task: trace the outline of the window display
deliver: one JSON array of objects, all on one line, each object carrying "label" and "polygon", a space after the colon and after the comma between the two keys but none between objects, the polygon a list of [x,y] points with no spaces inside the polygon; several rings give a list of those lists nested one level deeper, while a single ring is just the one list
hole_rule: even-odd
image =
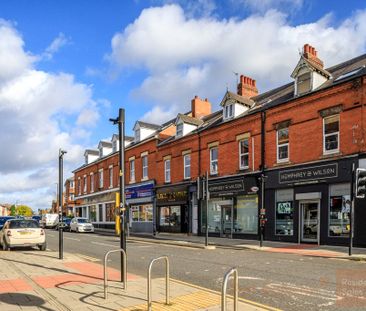
[{"label": "window display", "polygon": [[276,196],[275,215],[276,219],[275,224],[275,235],[283,235],[292,236],[294,233],[294,211],[293,198],[294,196],[293,189],[282,189],[276,191]]},{"label": "window display", "polygon": [[144,205],[134,205],[130,207],[131,219],[134,222],[143,222],[152,221],[153,217],[153,208],[151,204],[148,204]]},{"label": "window display", "polygon": [[170,206],[168,207],[161,207],[160,210],[160,226],[171,227],[180,228],[181,224],[181,207],[179,206]]},{"label": "window display", "polygon": [[330,195],[329,218],[329,224],[328,233],[330,237],[348,237],[350,229],[350,209],[351,205],[350,196],[350,184],[337,184],[330,186]]},{"label": "window display", "polygon": [[234,209],[234,221],[233,226],[234,232],[240,233],[251,234],[258,234],[258,199],[257,195],[246,195],[244,196],[239,196],[237,199],[237,205]]},{"label": "window display", "polygon": [[115,221],[115,204],[113,203],[106,203],[105,207],[106,209],[106,221],[111,221],[109,222]]}]

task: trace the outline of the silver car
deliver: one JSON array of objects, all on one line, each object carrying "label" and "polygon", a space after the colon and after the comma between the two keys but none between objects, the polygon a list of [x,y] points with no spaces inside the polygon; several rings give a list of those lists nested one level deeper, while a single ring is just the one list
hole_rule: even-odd
[{"label": "silver car", "polygon": [[77,232],[94,232],[94,227],[92,223],[86,218],[78,217],[76,217],[72,219],[70,223],[70,232],[74,231]]}]

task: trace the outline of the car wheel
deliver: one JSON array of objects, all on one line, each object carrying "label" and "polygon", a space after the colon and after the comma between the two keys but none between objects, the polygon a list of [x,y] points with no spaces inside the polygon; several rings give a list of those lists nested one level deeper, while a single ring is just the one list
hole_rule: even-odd
[{"label": "car wheel", "polygon": [[79,233],[79,228],[76,228],[76,232]]},{"label": "car wheel", "polygon": [[2,244],[2,247],[3,251],[9,251],[10,249],[10,248],[7,244],[5,240],[4,240]]},{"label": "car wheel", "polygon": [[46,251],[47,247],[47,243],[46,242],[44,243],[39,245],[39,250],[44,251]]}]

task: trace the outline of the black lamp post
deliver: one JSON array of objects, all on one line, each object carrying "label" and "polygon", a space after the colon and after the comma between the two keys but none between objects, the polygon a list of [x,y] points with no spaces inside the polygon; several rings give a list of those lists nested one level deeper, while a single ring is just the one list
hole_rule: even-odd
[{"label": "black lamp post", "polygon": [[[118,124],[119,134],[119,186],[120,184],[119,190],[120,204],[119,208],[120,216],[120,246],[125,252],[127,255],[126,248],[126,238],[127,226],[126,215],[125,192],[124,169],[124,156],[125,146],[124,148],[125,140],[125,133],[124,135],[125,130],[124,125],[125,127],[125,110],[121,108],[119,110],[119,114],[118,118],[114,119],[108,119],[114,124]],[[123,272],[124,270],[122,254],[121,252],[121,282],[123,282],[124,278]]]},{"label": "black lamp post", "polygon": [[61,149],[59,149],[59,180],[58,185],[59,207],[59,227],[58,225],[59,233],[59,259],[63,259],[63,223],[62,198],[63,190],[62,192],[63,184],[63,155],[68,152]]}]

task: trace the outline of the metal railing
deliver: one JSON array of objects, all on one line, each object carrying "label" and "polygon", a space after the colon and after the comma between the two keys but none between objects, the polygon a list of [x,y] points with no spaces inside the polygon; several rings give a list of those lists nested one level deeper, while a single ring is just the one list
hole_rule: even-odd
[{"label": "metal railing", "polygon": [[223,281],[221,296],[221,311],[225,311],[227,310],[226,305],[226,300],[227,284],[229,279],[232,274],[234,274],[234,311],[238,311],[238,272],[237,268],[231,268],[225,275]]},{"label": "metal railing", "polygon": [[108,286],[107,281],[108,283],[107,276],[107,261],[108,257],[111,253],[120,252],[123,254],[123,289],[126,290],[127,288],[127,256],[125,251],[121,248],[122,249],[108,251],[105,255],[104,258],[104,299],[107,299],[107,288]]},{"label": "metal railing", "polygon": [[152,291],[151,284],[151,273],[152,267],[154,263],[155,262],[159,260],[164,259],[166,263],[166,305],[170,305],[170,285],[169,280],[170,282],[169,275],[169,260],[167,256],[162,256],[151,260],[148,270],[147,291],[147,295],[148,311],[152,311],[152,300],[151,289]]}]

